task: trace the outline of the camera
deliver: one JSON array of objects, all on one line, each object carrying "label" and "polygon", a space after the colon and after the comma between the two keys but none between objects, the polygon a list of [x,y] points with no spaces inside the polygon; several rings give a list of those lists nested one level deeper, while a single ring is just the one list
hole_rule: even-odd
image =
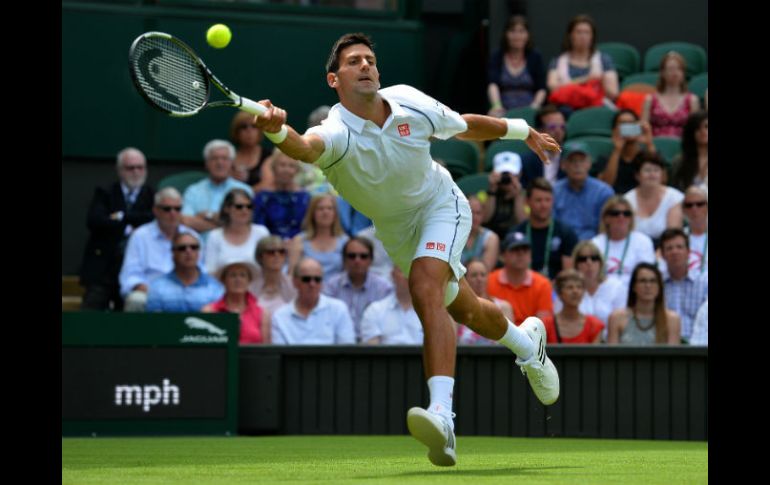
[{"label": "camera", "polygon": [[621,136],[626,137],[632,137],[641,135],[642,132],[640,123],[621,123],[619,126],[619,132]]},{"label": "camera", "polygon": [[512,178],[510,173],[508,172],[503,172],[501,175],[499,184],[504,185],[508,185],[512,183]]}]

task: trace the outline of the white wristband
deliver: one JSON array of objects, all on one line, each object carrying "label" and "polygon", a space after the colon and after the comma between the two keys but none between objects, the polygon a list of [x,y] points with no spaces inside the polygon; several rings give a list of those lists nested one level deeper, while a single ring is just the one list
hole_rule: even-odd
[{"label": "white wristband", "polygon": [[277,145],[283,142],[286,138],[288,134],[288,130],[286,125],[282,125],[280,131],[276,133],[264,132],[265,136],[272,142]]},{"label": "white wristband", "polygon": [[499,138],[504,139],[512,139],[525,140],[529,135],[529,127],[525,120],[521,119],[503,119],[507,124],[508,128],[506,134]]}]

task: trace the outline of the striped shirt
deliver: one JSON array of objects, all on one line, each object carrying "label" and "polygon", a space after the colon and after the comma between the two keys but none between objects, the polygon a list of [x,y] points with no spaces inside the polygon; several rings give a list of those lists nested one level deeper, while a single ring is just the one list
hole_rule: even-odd
[{"label": "striped shirt", "polygon": [[703,302],[707,300],[708,294],[708,271],[694,278],[689,274],[684,278],[680,280],[673,280],[670,275],[666,275],[664,279],[665,296],[667,308],[677,312],[681,318],[681,334],[682,338],[689,340],[692,333],[693,323],[698,310]]}]

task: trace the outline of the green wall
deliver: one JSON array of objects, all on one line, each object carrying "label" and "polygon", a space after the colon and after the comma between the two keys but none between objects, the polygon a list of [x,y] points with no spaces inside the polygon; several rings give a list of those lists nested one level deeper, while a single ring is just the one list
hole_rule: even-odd
[{"label": "green wall", "polygon": [[[64,159],[103,158],[111,160],[121,148],[131,145],[142,149],[149,159],[176,161],[200,161],[203,145],[212,138],[226,137],[234,109],[212,109],[190,118],[171,118],[150,108],[134,89],[128,70],[127,56],[130,44],[141,33],[151,30],[163,31],[179,37],[193,48],[216,75],[235,92],[256,100],[268,98],[288,110],[290,123],[301,131],[305,130],[307,115],[318,105],[336,103],[336,95],[325,85],[324,66],[330,47],[339,36],[349,31],[364,31],[374,38],[384,85],[406,83],[423,87],[423,30],[420,22],[398,19],[310,16],[227,10],[165,8],[152,6],[137,7],[67,3],[62,5],[62,151]],[[226,22],[233,32],[233,40],[227,48],[220,50],[207,46],[204,34],[210,24]],[[216,89],[211,99],[222,99]]]}]

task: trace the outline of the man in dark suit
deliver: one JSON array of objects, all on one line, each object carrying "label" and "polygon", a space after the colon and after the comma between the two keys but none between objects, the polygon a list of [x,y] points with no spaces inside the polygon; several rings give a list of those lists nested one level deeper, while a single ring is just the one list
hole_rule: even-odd
[{"label": "man in dark suit", "polygon": [[80,273],[80,283],[86,289],[81,308],[85,310],[122,310],[123,302],[120,296],[118,278],[128,237],[135,228],[152,220],[152,213],[154,190],[145,184],[147,172],[146,159],[143,153],[137,149],[129,147],[118,153],[117,160],[117,169],[119,180],[106,188],[97,187],[88,211],[87,226],[90,232]]},{"label": "man in dark suit", "polygon": [[[562,154],[558,152],[546,152],[552,164],[544,165],[534,152],[529,151],[521,155],[522,161],[522,170],[519,178],[522,186],[527,188],[534,179],[544,176],[553,186],[558,179],[566,177],[566,173],[561,169],[560,165]],[[563,145],[566,138],[566,123],[564,115],[552,103],[542,107],[536,114],[534,128],[538,131],[548,133],[558,144]]]}]

